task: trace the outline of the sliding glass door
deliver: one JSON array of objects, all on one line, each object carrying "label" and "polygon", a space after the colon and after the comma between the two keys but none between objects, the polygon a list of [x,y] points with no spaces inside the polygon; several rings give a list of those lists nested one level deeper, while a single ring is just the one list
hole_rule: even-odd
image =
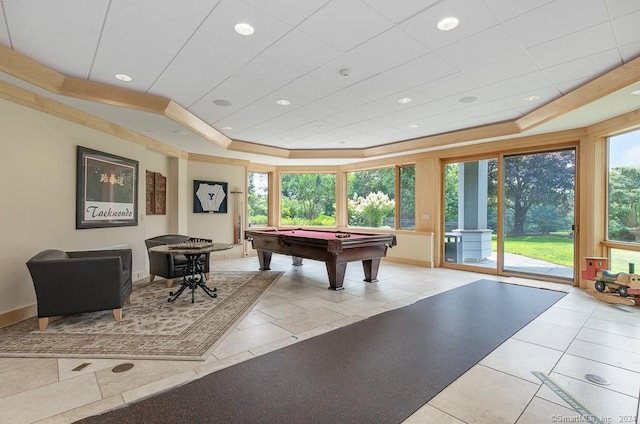
[{"label": "sliding glass door", "polygon": [[501,251],[503,256],[503,271],[510,273],[522,273],[574,281],[574,252],[576,159],[575,148],[550,152],[505,156],[503,162],[503,220],[503,238]]},{"label": "sliding glass door", "polygon": [[496,239],[497,195],[496,191],[497,159],[484,159],[474,161],[450,163],[445,165],[445,204],[444,221],[445,225],[444,248],[444,262],[451,264],[462,264],[466,266],[497,270]]}]

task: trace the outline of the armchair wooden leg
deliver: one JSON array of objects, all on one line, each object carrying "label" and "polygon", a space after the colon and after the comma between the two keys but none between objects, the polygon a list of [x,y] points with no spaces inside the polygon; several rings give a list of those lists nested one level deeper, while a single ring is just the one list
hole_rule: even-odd
[{"label": "armchair wooden leg", "polygon": [[38,321],[39,331],[45,331],[48,325],[49,321],[49,317],[42,317],[44,318],[39,318]]},{"label": "armchair wooden leg", "polygon": [[154,278],[155,280],[155,275],[151,274],[149,276],[149,282],[153,282]]},{"label": "armchair wooden leg", "polygon": [[117,308],[119,309],[113,309],[113,314],[116,321],[121,321],[122,319],[122,308]]},{"label": "armchair wooden leg", "polygon": [[173,279],[167,279],[166,282],[166,286],[167,288],[171,288],[173,284]]},{"label": "armchair wooden leg", "polygon": [[208,281],[210,277],[210,273],[205,273],[205,277]]},{"label": "armchair wooden leg", "polygon": [[129,297],[128,295],[125,301],[126,304],[131,304],[131,294],[129,294]]}]

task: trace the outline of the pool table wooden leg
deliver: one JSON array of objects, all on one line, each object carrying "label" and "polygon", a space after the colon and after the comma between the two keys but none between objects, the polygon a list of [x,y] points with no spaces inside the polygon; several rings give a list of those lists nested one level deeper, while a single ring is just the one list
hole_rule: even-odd
[{"label": "pool table wooden leg", "polygon": [[343,284],[347,263],[345,262],[341,262],[337,263],[333,262],[326,262],[326,266],[329,279],[330,285],[329,289],[334,290],[343,290]]},{"label": "pool table wooden leg", "polygon": [[260,269],[261,270],[270,270],[270,264],[272,256],[272,252],[270,251],[263,250],[259,249],[257,249],[257,254],[259,259]]},{"label": "pool table wooden leg", "polygon": [[377,275],[381,259],[379,258],[375,259],[371,259],[362,261],[365,277],[364,281],[369,282],[377,282]]}]

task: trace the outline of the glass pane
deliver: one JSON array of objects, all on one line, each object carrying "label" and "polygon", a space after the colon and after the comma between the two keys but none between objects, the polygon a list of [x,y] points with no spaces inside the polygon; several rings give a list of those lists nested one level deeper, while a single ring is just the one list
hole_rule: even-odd
[{"label": "glass pane", "polygon": [[268,225],[268,194],[269,190],[268,183],[268,174],[266,173],[248,172],[248,226],[264,226]]},{"label": "glass pane", "polygon": [[336,226],[336,174],[303,174],[283,174],[281,178],[281,225],[288,226]]},{"label": "glass pane", "polygon": [[444,217],[445,233],[444,258],[446,263],[459,263],[486,268],[496,269],[496,245],[493,238],[496,233],[497,178],[497,163],[496,159],[455,163],[445,165],[445,210]]},{"label": "glass pane", "polygon": [[608,174],[609,178],[608,191],[608,240],[640,243],[640,130],[609,138],[609,159]]},{"label": "glass pane", "polygon": [[400,174],[400,229],[415,229],[415,165],[410,165],[408,166],[401,166],[399,170]]},{"label": "glass pane", "polygon": [[505,157],[504,165],[504,270],[573,279],[574,253],[573,225],[574,221],[575,167],[575,150],[562,151]]},{"label": "glass pane", "polygon": [[627,250],[610,248],[609,250],[610,254],[610,270],[614,272],[630,272],[629,264],[633,264],[633,273],[640,274],[640,252],[633,251]]},{"label": "glass pane", "polygon": [[380,168],[382,169],[367,170],[347,173],[348,219],[348,225],[355,227],[376,227],[395,228],[395,168]]}]

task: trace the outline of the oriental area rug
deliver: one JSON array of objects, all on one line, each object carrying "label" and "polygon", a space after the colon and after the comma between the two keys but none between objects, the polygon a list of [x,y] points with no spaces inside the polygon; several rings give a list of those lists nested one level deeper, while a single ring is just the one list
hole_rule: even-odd
[{"label": "oriental area rug", "polygon": [[176,280],[172,288],[167,288],[163,279],[150,283],[146,281],[135,282],[130,304],[123,306],[123,319],[118,322],[114,318],[111,310],[71,315],[52,321],[44,332],[39,331],[36,317],[0,329],[0,357],[67,357],[202,360],[251,309],[267,289],[284,273],[272,271],[250,272],[212,272],[206,285],[217,290],[217,298],[210,298],[199,288],[195,293],[195,303],[191,303],[191,291],[187,290],[173,303],[166,302],[170,292],[178,289],[180,280]]}]

